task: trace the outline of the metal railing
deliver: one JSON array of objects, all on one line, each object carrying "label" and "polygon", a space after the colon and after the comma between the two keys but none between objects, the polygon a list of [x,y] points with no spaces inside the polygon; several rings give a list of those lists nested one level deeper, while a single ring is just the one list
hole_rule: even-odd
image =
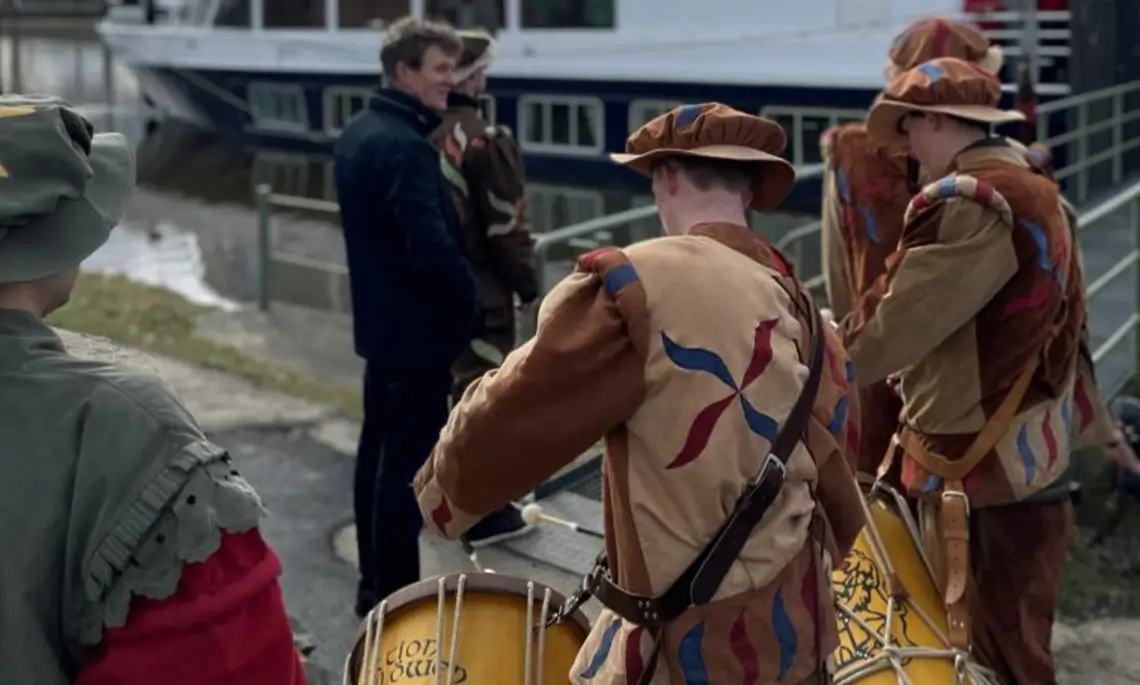
[{"label": "metal railing", "polygon": [[1093,351],[1093,361],[1098,364],[1131,333],[1133,334],[1133,352],[1131,373],[1126,380],[1135,378],[1140,369],[1140,267],[1135,266],[1140,259],[1140,181],[1131,184],[1090,210],[1081,213],[1078,218],[1078,231],[1083,233],[1091,229],[1098,223],[1125,207],[1128,209],[1128,224],[1131,237],[1132,249],[1102,274],[1086,286],[1087,300],[1092,301],[1111,283],[1121,277],[1131,268],[1135,268],[1132,309],[1129,317],[1107,337],[1105,341]]},{"label": "metal railing", "polygon": [[[1130,152],[1140,146],[1140,123],[1130,125],[1140,120],[1140,80],[1050,102],[1037,107],[1038,139],[1049,146],[1063,163],[1055,172],[1055,177],[1066,185],[1066,194],[1079,204],[1087,200],[1094,179],[1109,184],[1119,184],[1133,165],[1124,163]],[[343,278],[346,272],[344,265],[272,253],[272,210],[276,208],[321,213],[337,214],[339,207],[336,202],[275,193],[269,185],[261,184],[256,189],[259,221],[259,283],[258,302],[263,311],[269,308],[273,262],[292,264],[327,273],[330,279]],[[536,262],[541,274],[546,271],[549,251],[556,246],[596,242],[601,245],[608,241],[600,237],[616,228],[652,218],[658,213],[655,205],[645,205],[535,235]],[[805,242],[815,238],[821,228],[818,220],[802,224],[783,234],[775,243],[777,248],[793,257],[802,254]],[[797,180],[814,179],[822,174],[822,164],[797,168]],[[817,290],[823,283],[822,274],[808,275],[800,265],[800,272],[809,286]],[[1051,123],[1064,116],[1068,131],[1050,137]],[[586,240],[591,236],[600,236],[596,241]],[[530,327],[523,321],[524,330]]]},{"label": "metal railing", "polygon": [[[1140,135],[1126,136],[1124,132],[1127,123],[1140,120],[1140,80],[1053,101],[1039,106],[1037,110],[1038,139],[1056,152],[1066,163],[1053,174],[1061,183],[1076,174],[1076,188],[1067,193],[1079,204],[1088,199],[1090,187],[1090,175],[1099,166],[1111,163],[1111,183],[1119,183],[1124,179],[1126,153],[1140,146]],[[637,220],[647,219],[656,215],[656,208],[647,205],[564,227],[536,237],[545,248],[595,232],[617,228]],[[815,221],[793,229],[776,244],[779,249],[785,250],[798,241],[813,237],[819,232],[819,222]],[[1050,122],[1062,116],[1069,116],[1070,131],[1049,137]],[[1104,150],[1092,152],[1097,134],[1111,131],[1111,144]],[[799,170],[798,179],[804,179],[819,175],[822,167],[815,165]],[[1093,113],[1106,108],[1113,113],[1101,120]],[[1134,106],[1125,111],[1130,95],[1135,101]]]}]

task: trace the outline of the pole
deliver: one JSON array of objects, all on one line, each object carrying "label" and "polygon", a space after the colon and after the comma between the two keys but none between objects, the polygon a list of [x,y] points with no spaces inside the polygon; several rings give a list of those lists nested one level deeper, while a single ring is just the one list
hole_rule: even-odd
[{"label": "pole", "polygon": [[258,212],[258,242],[257,249],[258,290],[257,294],[259,311],[265,313],[269,311],[271,303],[270,283],[271,279],[271,262],[272,256],[270,206],[272,190],[268,184],[259,184],[256,189]]},{"label": "pole", "polygon": [[1034,84],[1040,80],[1038,49],[1039,40],[1038,33],[1037,0],[1017,0],[1021,10],[1022,28],[1020,38],[1020,45],[1022,53],[1021,59],[1029,71],[1029,77]]},{"label": "pole", "polygon": [[[1133,198],[1129,203],[1129,222],[1132,235],[1132,246],[1134,251],[1140,251],[1140,198]],[[1134,382],[1140,374],[1140,318],[1138,318],[1132,332],[1133,340],[1133,353],[1134,357],[1132,378]],[[1140,261],[1132,267],[1135,271],[1133,313],[1133,317],[1140,317]]]}]

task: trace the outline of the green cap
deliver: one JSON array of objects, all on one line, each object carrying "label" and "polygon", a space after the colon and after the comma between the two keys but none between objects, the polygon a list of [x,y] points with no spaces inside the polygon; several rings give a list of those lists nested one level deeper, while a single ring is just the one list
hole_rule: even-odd
[{"label": "green cap", "polygon": [[135,163],[133,150],[122,135],[114,133],[93,134],[93,125],[62,100],[52,96],[12,95],[0,97],[0,283],[31,281],[60,273],[76,266],[102,246],[122,216],[135,187]]}]

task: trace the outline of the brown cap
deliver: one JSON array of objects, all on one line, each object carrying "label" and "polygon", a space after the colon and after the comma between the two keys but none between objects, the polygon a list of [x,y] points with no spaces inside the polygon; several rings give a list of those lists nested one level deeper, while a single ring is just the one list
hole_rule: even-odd
[{"label": "brown cap", "polygon": [[496,55],[496,43],[490,32],[480,29],[456,31],[462,42],[462,51],[460,55],[455,73],[455,79],[457,83],[464,81],[477,71],[488,66]]},{"label": "brown cap", "polygon": [[987,71],[995,74],[999,72],[1005,58],[1000,47],[991,43],[988,38],[972,25],[943,18],[928,18],[914,22],[896,37],[889,51],[888,77],[892,79],[904,72],[930,60],[945,57],[952,57],[975,63]]},{"label": "brown cap", "polygon": [[922,64],[900,75],[876,99],[867,121],[868,133],[881,144],[904,144],[908,141],[900,125],[906,115],[913,112],[932,112],[946,114],[963,119],[991,124],[1023,120],[1025,116],[1019,112],[1001,110],[997,106],[1001,96],[1001,86],[996,77],[976,64],[953,58],[940,58]]},{"label": "brown cap", "polygon": [[613,160],[648,176],[657,162],[670,157],[698,157],[755,163],[751,208],[765,212],[776,207],[786,198],[795,182],[795,169],[779,156],[786,148],[786,134],[780,125],[768,119],[744,113],[719,103],[681,106],[650,121],[632,133],[627,140],[625,153],[610,153]]}]

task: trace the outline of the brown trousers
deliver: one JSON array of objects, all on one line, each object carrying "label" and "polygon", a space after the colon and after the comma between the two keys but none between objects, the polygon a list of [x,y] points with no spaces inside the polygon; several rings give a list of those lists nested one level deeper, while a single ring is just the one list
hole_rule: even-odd
[{"label": "brown trousers", "polygon": [[[970,515],[970,583],[968,587],[973,651],[978,662],[994,670],[1002,682],[1008,685],[1057,685],[1051,647],[1052,633],[1063,570],[1074,530],[1072,502],[1027,503],[973,510]],[[940,529],[929,504],[921,504],[925,544],[941,580],[940,545],[931,545],[931,533]]]},{"label": "brown trousers", "polygon": [[1074,531],[1074,512],[1070,500],[1057,503],[1021,504],[977,510],[971,514],[971,596],[972,638],[978,661],[993,669],[1004,682],[1010,685],[1056,685],[1056,676],[1051,648],[1052,632],[1063,572]]}]

